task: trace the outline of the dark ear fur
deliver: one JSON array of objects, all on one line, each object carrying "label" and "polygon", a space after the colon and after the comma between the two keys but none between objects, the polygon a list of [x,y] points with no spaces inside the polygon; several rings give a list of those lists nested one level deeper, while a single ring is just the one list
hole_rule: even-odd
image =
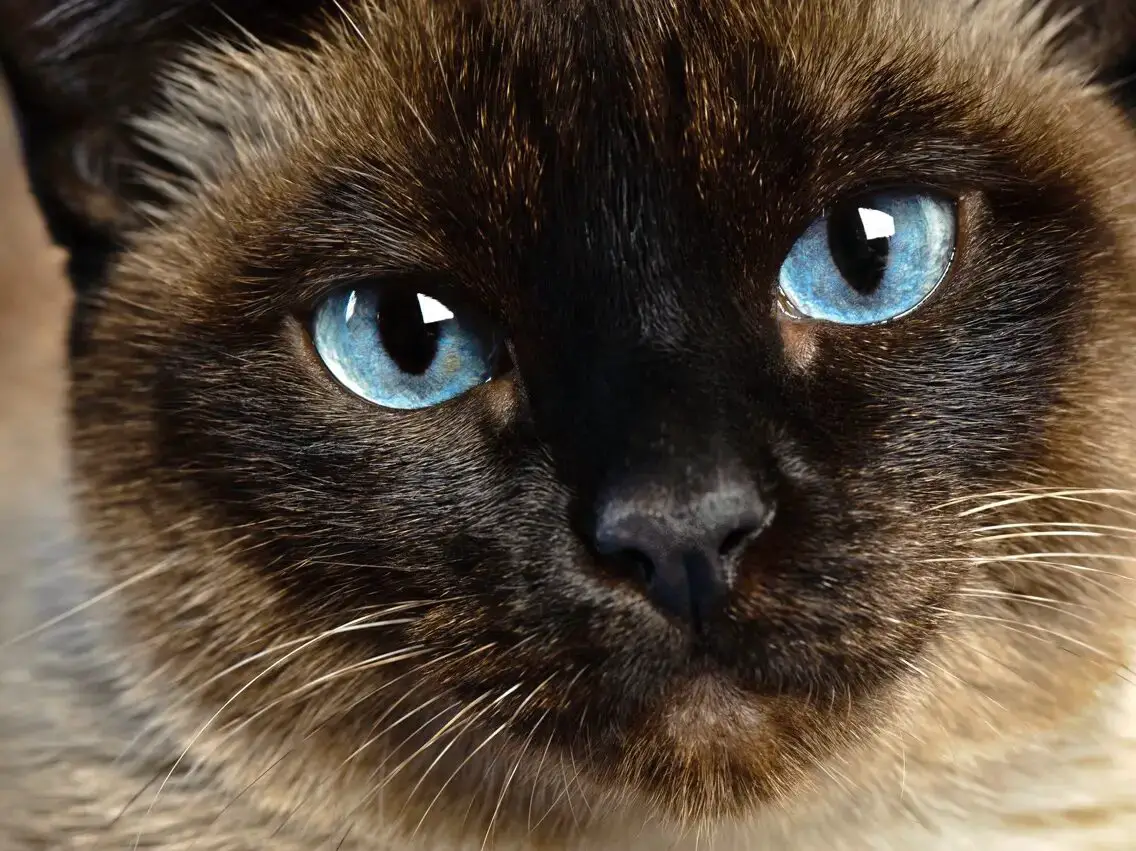
[{"label": "dark ear fur", "polygon": [[243,30],[267,42],[303,42],[305,24],[328,4],[317,0],[0,0],[0,59],[16,109],[30,181],[54,240],[69,252],[69,276],[80,293],[96,288],[113,256],[121,249],[121,234],[134,223],[133,203],[146,197],[146,184],[140,180],[140,168],[171,168],[137,146],[128,122],[153,104],[160,67],[188,45]]},{"label": "dark ear fur", "polygon": [[1060,17],[1069,21],[1058,44],[1068,55],[1087,61],[1096,72],[1097,80],[1112,91],[1116,99],[1128,112],[1136,114],[1136,3],[1131,0],[1050,0],[1047,11],[1049,17]]},{"label": "dark ear fur", "polygon": [[[112,256],[121,248],[120,235],[134,222],[133,201],[143,200],[147,189],[139,177],[139,168],[171,168],[137,146],[126,122],[151,106],[160,67],[188,45],[243,29],[266,42],[302,43],[305,23],[339,5],[331,0],[0,0],[0,58],[11,87],[23,133],[24,151],[31,182],[54,239],[70,253],[69,275],[80,293],[98,285]],[[1136,4],[1131,0],[1050,0],[1050,14],[1074,16],[1062,40],[1062,48],[1086,58],[1126,106],[1136,111]]]}]

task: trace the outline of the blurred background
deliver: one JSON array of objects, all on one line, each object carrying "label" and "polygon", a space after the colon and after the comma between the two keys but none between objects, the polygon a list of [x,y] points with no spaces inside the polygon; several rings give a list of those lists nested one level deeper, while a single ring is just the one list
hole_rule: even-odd
[{"label": "blurred background", "polygon": [[[4,92],[0,87],[0,579],[11,570],[31,567],[34,552],[51,535],[58,516],[64,453],[63,406],[65,381],[64,341],[71,294],[62,273],[62,253],[49,242],[22,173],[15,127]],[[9,618],[0,618],[0,633],[10,623]],[[5,584],[0,581],[0,603],[5,595]]]}]

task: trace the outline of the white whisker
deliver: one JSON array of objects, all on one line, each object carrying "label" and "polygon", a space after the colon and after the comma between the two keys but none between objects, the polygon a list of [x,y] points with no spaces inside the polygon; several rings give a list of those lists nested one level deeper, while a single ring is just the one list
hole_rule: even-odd
[{"label": "white whisker", "polygon": [[[501,792],[486,829],[481,851],[485,851],[508,790],[526,754],[533,737],[550,710],[546,709],[534,724],[525,739],[512,769],[503,783]],[[540,691],[556,676],[552,675],[536,686],[518,707],[509,720],[511,722],[517,717],[527,704],[531,702]]]},{"label": "white whisker", "polygon": [[986,543],[994,541],[1046,538],[1065,538],[1078,537],[1102,539],[1117,539],[1121,537],[1096,531],[1072,530],[1050,530],[1048,531],[1035,531],[977,536],[970,540],[976,543]]},{"label": "white whisker", "polygon": [[1136,535],[1136,528],[1071,521],[1047,521],[1043,522],[1030,522],[1004,523],[978,527],[971,531],[975,533],[984,533],[995,532],[1010,529],[1033,528],[1044,528],[1061,527],[1073,529],[1086,529],[1104,532],[1114,532],[1132,535]]},{"label": "white whisker", "polygon": [[[283,657],[275,661],[248,681],[224,702],[192,736],[170,768],[160,785],[146,812],[147,817],[151,814],[164,789],[190,750],[205,732],[228,707],[259,680],[314,644],[329,637],[377,625],[373,623],[360,627],[361,623],[366,620],[369,616],[357,619],[339,627],[329,629],[290,651]],[[134,845],[136,849],[141,837],[141,833],[136,835]]]},{"label": "white whisker", "polygon": [[[465,721],[458,730],[424,770],[415,784],[407,795],[405,807],[413,798],[430,773],[460,739],[461,735],[469,729],[478,720],[492,709],[492,705],[486,706],[469,717],[468,713],[477,707],[490,696],[491,692],[484,692],[460,710],[439,732],[433,739],[439,738],[451,729],[460,721]],[[412,832],[412,836],[417,833],[429,812],[434,802],[432,801]]]},{"label": "white whisker", "polygon": [[960,589],[956,594],[957,596],[984,599],[995,599],[1025,603],[1040,608],[1047,609],[1091,625],[1098,622],[1092,618],[1070,612],[1067,607],[1076,607],[1092,612],[1092,607],[1083,604],[1079,604],[1048,598],[1010,592],[979,589],[971,590]]},{"label": "white whisker", "polygon": [[[578,828],[579,822],[572,800],[568,777],[562,753],[558,757],[561,768],[562,788],[546,809],[544,813],[532,828],[533,831],[549,816],[561,800],[565,800],[574,823]],[[583,667],[570,682],[565,690],[565,696],[587,670]],[[585,719],[585,715],[581,712],[580,721],[581,728]]]},{"label": "white whisker", "polygon": [[342,667],[320,676],[274,699],[246,718],[241,719],[235,726],[224,728],[223,741],[237,734],[265,714],[288,700],[304,695],[353,673],[358,673],[371,670],[421,656],[430,650],[423,646],[412,646],[377,655],[351,665]]},{"label": "white whisker", "polygon": [[[1024,564],[1063,568],[1071,572],[1080,572],[1105,576],[1112,578],[1132,581],[1136,580],[1136,576],[1132,576],[1083,565],[1049,561],[1034,554],[1015,554],[1007,556],[985,557],[974,556],[938,557],[922,560],[923,563],[965,563],[979,566],[984,565],[1006,563]],[[1072,555],[1082,557],[1095,558],[1099,557],[1081,553]]]},{"label": "white whisker", "polygon": [[0,644],[0,650],[4,650],[41,634],[110,598],[133,585],[151,578],[167,569],[173,560],[162,560],[154,565],[96,594],[70,609]]},{"label": "white whisker", "polygon": [[968,502],[980,500],[997,500],[974,509],[969,510],[958,516],[966,516],[1006,505],[1048,498],[1057,499],[1068,497],[1113,495],[1131,497],[1136,497],[1136,491],[1126,489],[1108,488],[1073,488],[1039,489],[1020,488],[1014,489],[972,494],[957,497],[927,508],[928,513]]},{"label": "white whisker", "polygon": [[1136,517],[1136,510],[1123,508],[1096,500],[1085,499],[1083,496],[1112,494],[1132,496],[1132,492],[1107,489],[1098,490],[1074,490],[1049,493],[1019,495],[978,506],[959,513],[957,517],[965,517],[988,512],[996,509],[1028,502],[1048,499],[1053,500],[1088,505],[1113,511],[1126,516]]},{"label": "white whisker", "polygon": [[[169,705],[170,709],[183,705],[219,680],[243,667],[266,657],[311,641],[319,634],[309,635],[280,642],[248,656],[212,675],[189,690],[179,693],[178,697]],[[413,601],[387,607],[378,611],[370,612],[367,617],[381,618],[388,614],[393,614],[415,606],[429,604],[428,601]],[[130,753],[141,738],[148,732],[144,728],[129,741],[116,759],[117,764]],[[411,622],[407,619],[377,622],[377,625]]]},{"label": "white whisker", "polygon": [[[986,692],[976,688],[973,684],[968,682],[956,673],[941,665],[929,659],[923,658],[922,662],[933,667],[941,673],[967,690],[977,693],[992,703],[999,709],[1008,714],[1008,711],[1004,705]],[[902,660],[903,664],[925,678],[930,680],[930,676],[908,660]],[[990,721],[986,720],[987,725],[996,730]]]},{"label": "white whisker", "polygon": [[997,623],[1007,630],[1040,640],[1045,635],[1081,648],[1118,669],[1131,674],[1135,673],[1119,660],[1102,651],[1098,648],[1086,642],[1056,630],[1036,624],[1018,621],[998,616],[969,612],[964,612],[938,607],[931,607],[935,611],[952,616]]}]

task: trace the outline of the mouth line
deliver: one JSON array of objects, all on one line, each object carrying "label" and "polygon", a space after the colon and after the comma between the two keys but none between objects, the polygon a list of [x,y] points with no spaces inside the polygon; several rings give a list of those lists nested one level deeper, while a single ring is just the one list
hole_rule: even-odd
[{"label": "mouth line", "polygon": [[685,682],[707,677],[730,683],[734,688],[741,688],[741,679],[736,671],[714,649],[708,641],[696,634],[691,634],[688,638],[684,654],[681,659],[678,680]]}]

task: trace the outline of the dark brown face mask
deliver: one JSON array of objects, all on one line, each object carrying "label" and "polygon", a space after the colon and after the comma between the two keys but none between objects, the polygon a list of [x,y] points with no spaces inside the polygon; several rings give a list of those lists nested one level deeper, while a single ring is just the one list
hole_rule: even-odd
[{"label": "dark brown face mask", "polygon": [[[1036,82],[1050,69],[1038,50],[1000,92],[947,62],[932,74],[938,44],[852,73],[856,60],[884,55],[886,34],[812,15],[813,41],[785,47],[754,13],[690,2],[653,16],[647,4],[439,4],[392,3],[388,29],[365,22],[368,51],[344,27],[320,40],[336,3],[190,3],[68,3],[0,3],[0,38],[21,118],[31,181],[79,295],[72,340],[73,446],[86,527],[101,570],[124,582],[141,563],[170,565],[122,594],[128,636],[200,698],[199,711],[246,710],[251,741],[295,735],[297,714],[281,697],[307,681],[290,669],[227,702],[244,680],[228,673],[235,647],[261,647],[370,612],[422,607],[382,632],[339,635],[305,672],[359,668],[343,687],[353,703],[311,739],[313,777],[358,749],[360,730],[394,710],[366,664],[416,648],[430,663],[393,661],[381,672],[458,713],[486,706],[469,737],[500,731],[504,764],[534,737],[603,792],[630,795],[665,815],[737,815],[786,794],[850,742],[869,741],[915,687],[919,661],[955,659],[960,588],[1097,603],[1108,583],[1023,568],[1000,538],[990,558],[987,526],[1068,519],[1049,503],[1029,514],[1031,489],[1124,487],[1126,438],[1096,414],[1122,380],[1132,308],[1124,227],[1097,160],[1125,153],[1125,119],[1104,99],[1065,102]],[[375,401],[336,373],[321,342],[319,316],[335,293],[376,291],[375,325],[406,372],[421,372],[445,341],[426,334],[412,295],[427,294],[498,333],[482,381],[451,404],[412,410]],[[294,73],[299,98],[269,84],[218,122],[205,104],[144,136],[137,119],[177,111],[158,89],[164,63],[214,36],[246,37],[287,49],[255,56],[256,74]],[[868,308],[897,243],[872,215],[904,203],[948,240],[937,290],[880,320]],[[1127,3],[1101,4],[1053,50],[1084,53],[1120,101],[1136,96],[1136,51],[1105,34],[1130,23]],[[864,322],[832,322],[817,299],[793,289],[788,257],[809,264],[809,233],[858,284],[840,302]],[[362,758],[375,773],[384,758],[430,761],[445,715]],[[1046,677],[1058,670],[990,626],[1008,613],[970,610],[986,651],[1018,653]],[[174,148],[197,132],[224,157],[242,145],[262,146],[210,183],[208,156]],[[1075,520],[1109,524],[1113,508],[1081,505]],[[1104,127],[1081,151],[1074,120]],[[476,797],[476,776],[436,792]],[[1038,133],[1033,99],[1044,97],[1053,114]],[[161,188],[194,184],[179,208]],[[291,133],[319,144],[273,148]],[[730,738],[724,747],[687,716]],[[1081,434],[1105,449],[1086,455]]]}]

